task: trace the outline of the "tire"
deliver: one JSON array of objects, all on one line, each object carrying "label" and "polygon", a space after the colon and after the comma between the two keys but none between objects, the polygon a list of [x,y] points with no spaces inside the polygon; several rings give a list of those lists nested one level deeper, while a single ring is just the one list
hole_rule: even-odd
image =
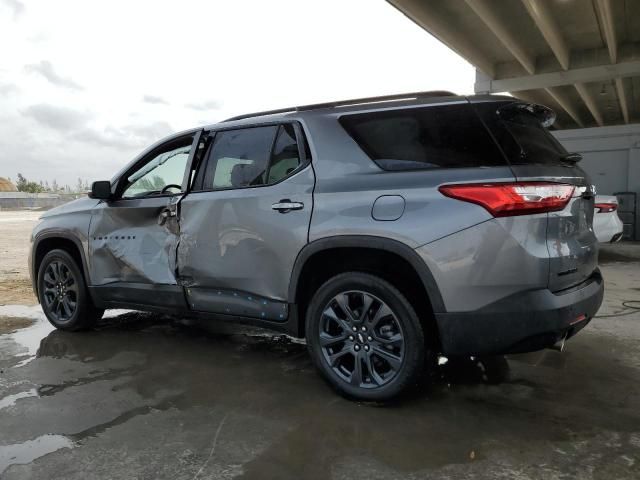
[{"label": "tire", "polygon": [[38,270],[38,297],[44,313],[51,324],[60,330],[73,331],[90,329],[102,317],[104,310],[97,309],[93,303],[86,286],[82,272],[74,259],[67,251],[56,249],[47,253],[43,259]]},{"label": "tire", "polygon": [[316,367],[324,378],[339,392],[349,398],[372,401],[385,401],[397,396],[417,383],[424,367],[425,345],[423,328],[413,307],[400,291],[388,282],[374,275],[357,272],[346,272],[331,278],[320,287],[312,299],[306,314],[306,338],[309,352]]}]

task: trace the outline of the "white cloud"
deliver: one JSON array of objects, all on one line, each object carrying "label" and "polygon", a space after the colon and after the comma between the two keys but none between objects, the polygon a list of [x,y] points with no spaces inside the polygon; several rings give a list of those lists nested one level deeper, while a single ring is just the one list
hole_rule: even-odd
[{"label": "white cloud", "polygon": [[46,104],[38,104],[27,107],[23,112],[24,115],[32,118],[41,124],[50,128],[66,132],[77,130],[83,127],[93,116],[91,113],[78,111],[64,107]]},{"label": "white cloud", "polygon": [[[17,0],[0,0],[0,43],[3,47],[0,77],[0,176],[15,178],[18,171],[35,180],[56,178],[58,182],[74,184],[79,176],[91,180],[109,178],[147,145],[168,133],[253,111],[365,96],[435,89],[445,89],[472,94],[474,71],[471,66],[383,0],[329,0],[303,3],[293,0],[234,0],[184,0],[179,5],[173,2],[114,0],[107,2],[89,2],[82,0],[30,0],[27,9]],[[14,14],[3,16],[3,9]]]},{"label": "white cloud", "polygon": [[167,101],[163,98],[159,96],[151,95],[144,95],[142,100],[146,103],[153,104],[158,104],[167,105],[170,103]]},{"label": "white cloud", "polygon": [[210,101],[205,101],[198,103],[191,103],[185,104],[186,108],[199,111],[204,111],[219,110],[222,106],[222,102],[215,100],[208,100]]},{"label": "white cloud", "polygon": [[52,65],[49,61],[43,60],[38,63],[25,66],[25,71],[31,73],[36,73],[41,75],[52,84],[58,86],[74,90],[81,90],[84,88],[70,78],[59,75],[54,69]]},{"label": "white cloud", "polygon": [[19,89],[17,85],[9,83],[5,84],[6,83],[0,83],[0,96],[8,95],[12,93],[15,93],[19,91]]},{"label": "white cloud", "polygon": [[16,19],[24,12],[25,8],[24,4],[18,0],[0,0],[0,4],[5,6],[12,11],[13,15]]}]

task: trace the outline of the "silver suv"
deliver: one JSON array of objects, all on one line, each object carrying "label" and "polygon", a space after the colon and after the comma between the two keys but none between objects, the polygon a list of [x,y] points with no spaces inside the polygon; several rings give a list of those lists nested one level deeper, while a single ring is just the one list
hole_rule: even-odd
[{"label": "silver suv", "polygon": [[207,127],[176,134],[150,147],[108,181],[94,182],[89,196],[47,212],[33,231],[30,263],[34,289],[48,319],[58,328],[68,330],[90,329],[107,308],[129,308],[255,324],[306,339],[311,356],[321,374],[344,395],[377,401],[395,396],[416,382],[421,372],[431,367],[437,354],[452,356],[486,356],[543,349],[571,337],[588,323],[602,303],[603,281],[597,266],[597,240],[593,233],[594,191],[585,173],[576,165],[580,155],[567,153],[547,130],[555,116],[549,109],[500,96],[459,97],[447,92],[429,92],[290,108],[241,116]]}]

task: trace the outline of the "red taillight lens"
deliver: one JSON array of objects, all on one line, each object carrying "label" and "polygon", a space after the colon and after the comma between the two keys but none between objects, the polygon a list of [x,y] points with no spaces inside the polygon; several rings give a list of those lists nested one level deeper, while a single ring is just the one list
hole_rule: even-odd
[{"label": "red taillight lens", "polygon": [[597,209],[597,213],[607,213],[615,211],[617,208],[617,204],[613,203],[597,203],[593,206]]},{"label": "red taillight lens", "polygon": [[557,211],[564,209],[574,192],[574,186],[559,183],[519,182],[515,183],[469,184],[440,186],[439,191],[446,196],[460,200],[475,203],[482,206],[495,217],[512,216]]}]

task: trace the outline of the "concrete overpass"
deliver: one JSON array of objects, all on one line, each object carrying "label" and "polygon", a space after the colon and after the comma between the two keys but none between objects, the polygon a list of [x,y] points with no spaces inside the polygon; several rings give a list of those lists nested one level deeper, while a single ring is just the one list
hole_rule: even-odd
[{"label": "concrete overpass", "polygon": [[[571,150],[581,152],[585,158],[581,164],[591,175],[601,194],[632,192],[640,197],[640,0],[387,0],[411,20],[444,43],[476,67],[475,93],[507,92],[520,99],[549,106],[556,111],[555,135]],[[631,204],[628,196],[624,199],[630,211],[620,215],[627,224],[628,235],[640,239],[640,213],[636,201]]]},{"label": "concrete overpass", "polygon": [[388,0],[416,23],[454,50],[477,68],[475,91],[479,93],[508,92],[521,99],[543,103],[555,109],[559,116],[558,127],[568,128],[613,125],[640,122],[640,0]]}]

